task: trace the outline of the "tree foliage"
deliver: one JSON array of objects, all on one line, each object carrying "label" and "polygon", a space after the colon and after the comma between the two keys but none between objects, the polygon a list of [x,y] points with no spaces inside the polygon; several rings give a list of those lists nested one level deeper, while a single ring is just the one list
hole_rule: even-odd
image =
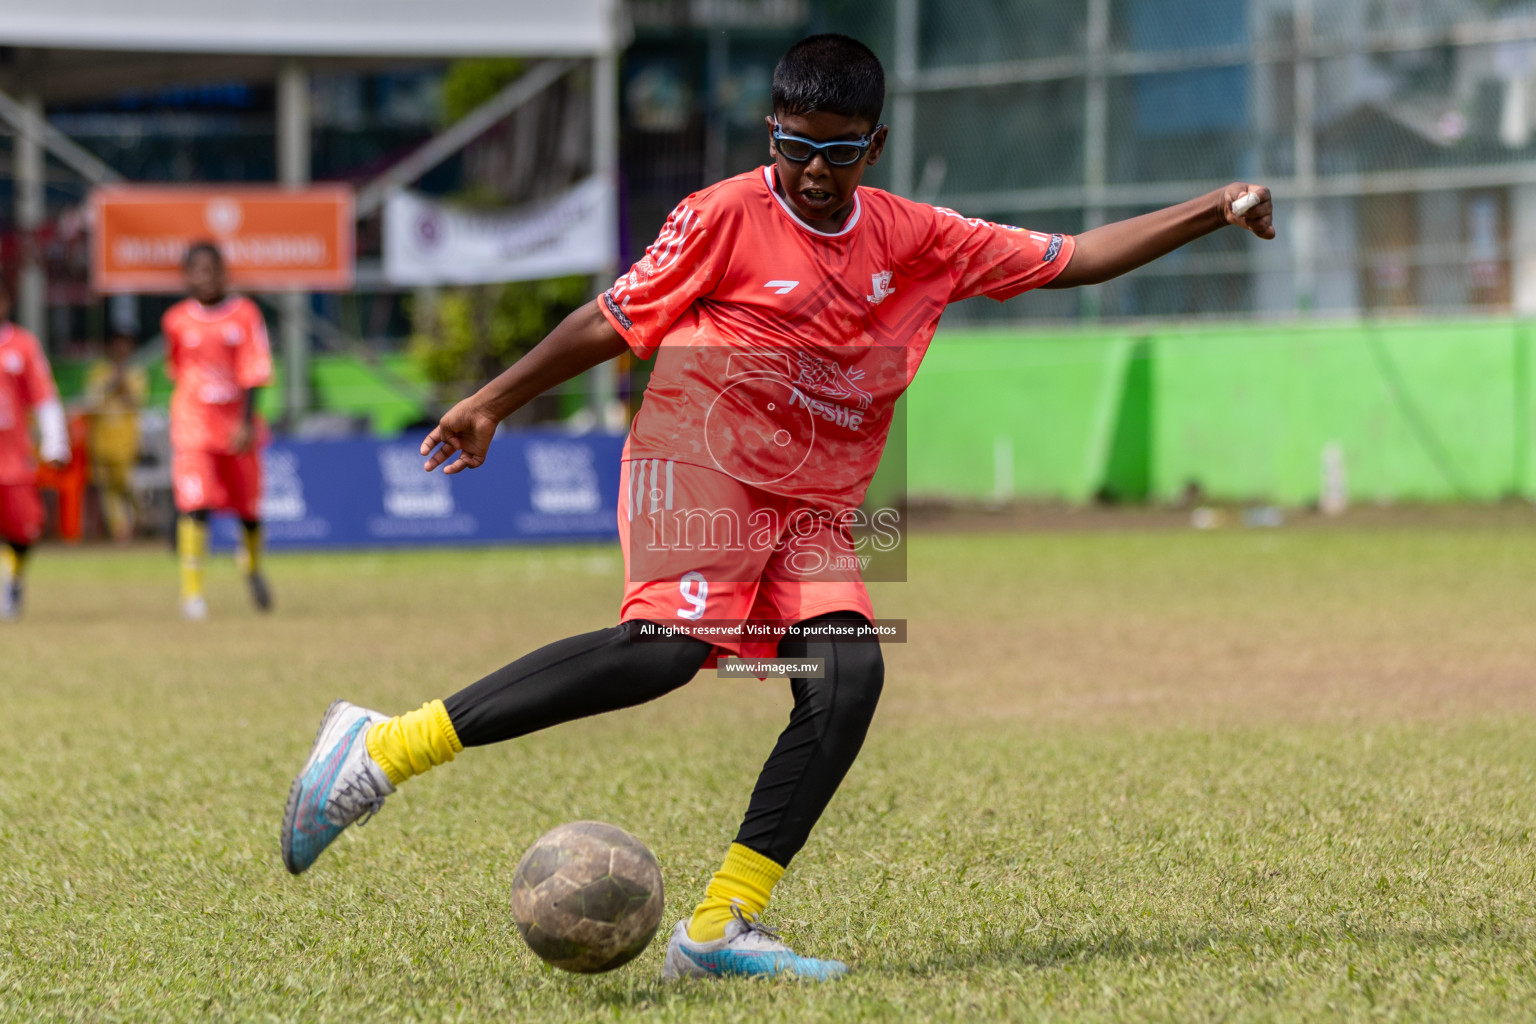
[{"label": "tree foliage", "polygon": [[588,297],[588,279],[580,275],[546,280],[457,287],[440,292],[432,302],[419,302],[413,313],[414,327],[410,350],[427,378],[436,384],[445,399],[454,400],[468,394],[522,356]]},{"label": "tree foliage", "polygon": [[524,60],[514,57],[460,59],[452,62],[445,73],[442,88],[442,110],[445,125],[454,123],[494,96],[499,91],[522,74],[526,66]]},{"label": "tree foliage", "polygon": [[[586,277],[570,276],[550,280],[449,287],[417,300],[412,312],[413,328],[410,351],[426,377],[436,385],[443,400],[460,399],[518,359],[588,297],[589,283]],[[444,77],[442,99],[445,123],[453,123],[475,109],[523,73],[527,64],[516,57],[454,60]],[[458,195],[461,201],[484,201],[484,196]]]}]

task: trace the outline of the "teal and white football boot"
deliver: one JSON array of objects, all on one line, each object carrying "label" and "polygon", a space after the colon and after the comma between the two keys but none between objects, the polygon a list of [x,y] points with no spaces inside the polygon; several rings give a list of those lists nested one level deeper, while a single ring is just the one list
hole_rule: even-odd
[{"label": "teal and white football boot", "polygon": [[373,724],[389,720],[389,716],[338,699],[326,712],[304,768],[291,786],[282,823],[281,848],[284,865],[295,876],[310,867],[327,846],[351,824],[371,817],[381,809],[385,798],[396,790],[380,765],[367,753],[366,733]]},{"label": "teal and white football boot", "polygon": [[780,940],[777,932],[743,915],[739,908],[733,908],[734,920],[727,923],[724,937],[710,942],[694,942],[688,935],[688,919],[681,920],[671,933],[661,974],[663,980],[741,976],[765,977],[784,976],[811,981],[835,980],[848,972],[848,966],[840,961],[799,956]]}]

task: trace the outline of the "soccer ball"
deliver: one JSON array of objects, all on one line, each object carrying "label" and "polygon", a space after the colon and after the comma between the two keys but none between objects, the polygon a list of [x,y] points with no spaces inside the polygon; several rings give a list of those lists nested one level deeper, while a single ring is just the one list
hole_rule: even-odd
[{"label": "soccer ball", "polygon": [[573,972],[596,973],[615,969],[637,956],[650,942],[660,924],[664,906],[663,882],[655,856],[638,838],[619,828],[601,822],[582,821],[562,825],[546,833],[526,852],[513,875],[512,914],[523,939],[535,953],[552,966]]}]

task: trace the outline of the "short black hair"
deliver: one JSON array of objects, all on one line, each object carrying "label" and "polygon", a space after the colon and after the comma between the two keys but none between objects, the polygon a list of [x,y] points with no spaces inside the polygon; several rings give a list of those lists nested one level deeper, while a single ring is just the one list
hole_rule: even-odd
[{"label": "short black hair", "polygon": [[218,269],[223,270],[225,266],[223,254],[216,244],[208,240],[198,240],[189,244],[183,256],[182,265],[183,270],[188,269],[195,257],[201,254],[210,255]]},{"label": "short black hair", "polygon": [[794,44],[781,58],[775,68],[772,80],[772,98],[775,111],[783,114],[798,115],[818,111],[867,119],[872,127],[880,120],[885,94],[884,72],[880,61],[867,46],[848,36],[830,33],[810,36]]}]

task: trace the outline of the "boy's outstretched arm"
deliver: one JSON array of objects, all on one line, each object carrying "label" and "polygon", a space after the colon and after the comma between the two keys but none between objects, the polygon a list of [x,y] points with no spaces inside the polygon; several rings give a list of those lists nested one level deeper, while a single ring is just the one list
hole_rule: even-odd
[{"label": "boy's outstretched arm", "polygon": [[626,351],[629,346],[601,314],[595,301],[574,311],[534,348],[482,388],[450,409],[424,440],[419,451],[428,458],[424,467],[429,473],[458,453],[459,457],[443,470],[448,475],[482,465],[497,425],[510,414],[546,390]]},{"label": "boy's outstretched arm", "polygon": [[[1076,249],[1068,265],[1044,288],[1066,288],[1102,283],[1154,260],[1194,240],[1230,224],[1239,226],[1266,240],[1275,238],[1270,190],[1257,184],[1235,183],[1201,197],[1151,213],[1094,228],[1076,236]],[[1246,193],[1258,195],[1259,203],[1242,214],[1233,214],[1232,204]]]}]

